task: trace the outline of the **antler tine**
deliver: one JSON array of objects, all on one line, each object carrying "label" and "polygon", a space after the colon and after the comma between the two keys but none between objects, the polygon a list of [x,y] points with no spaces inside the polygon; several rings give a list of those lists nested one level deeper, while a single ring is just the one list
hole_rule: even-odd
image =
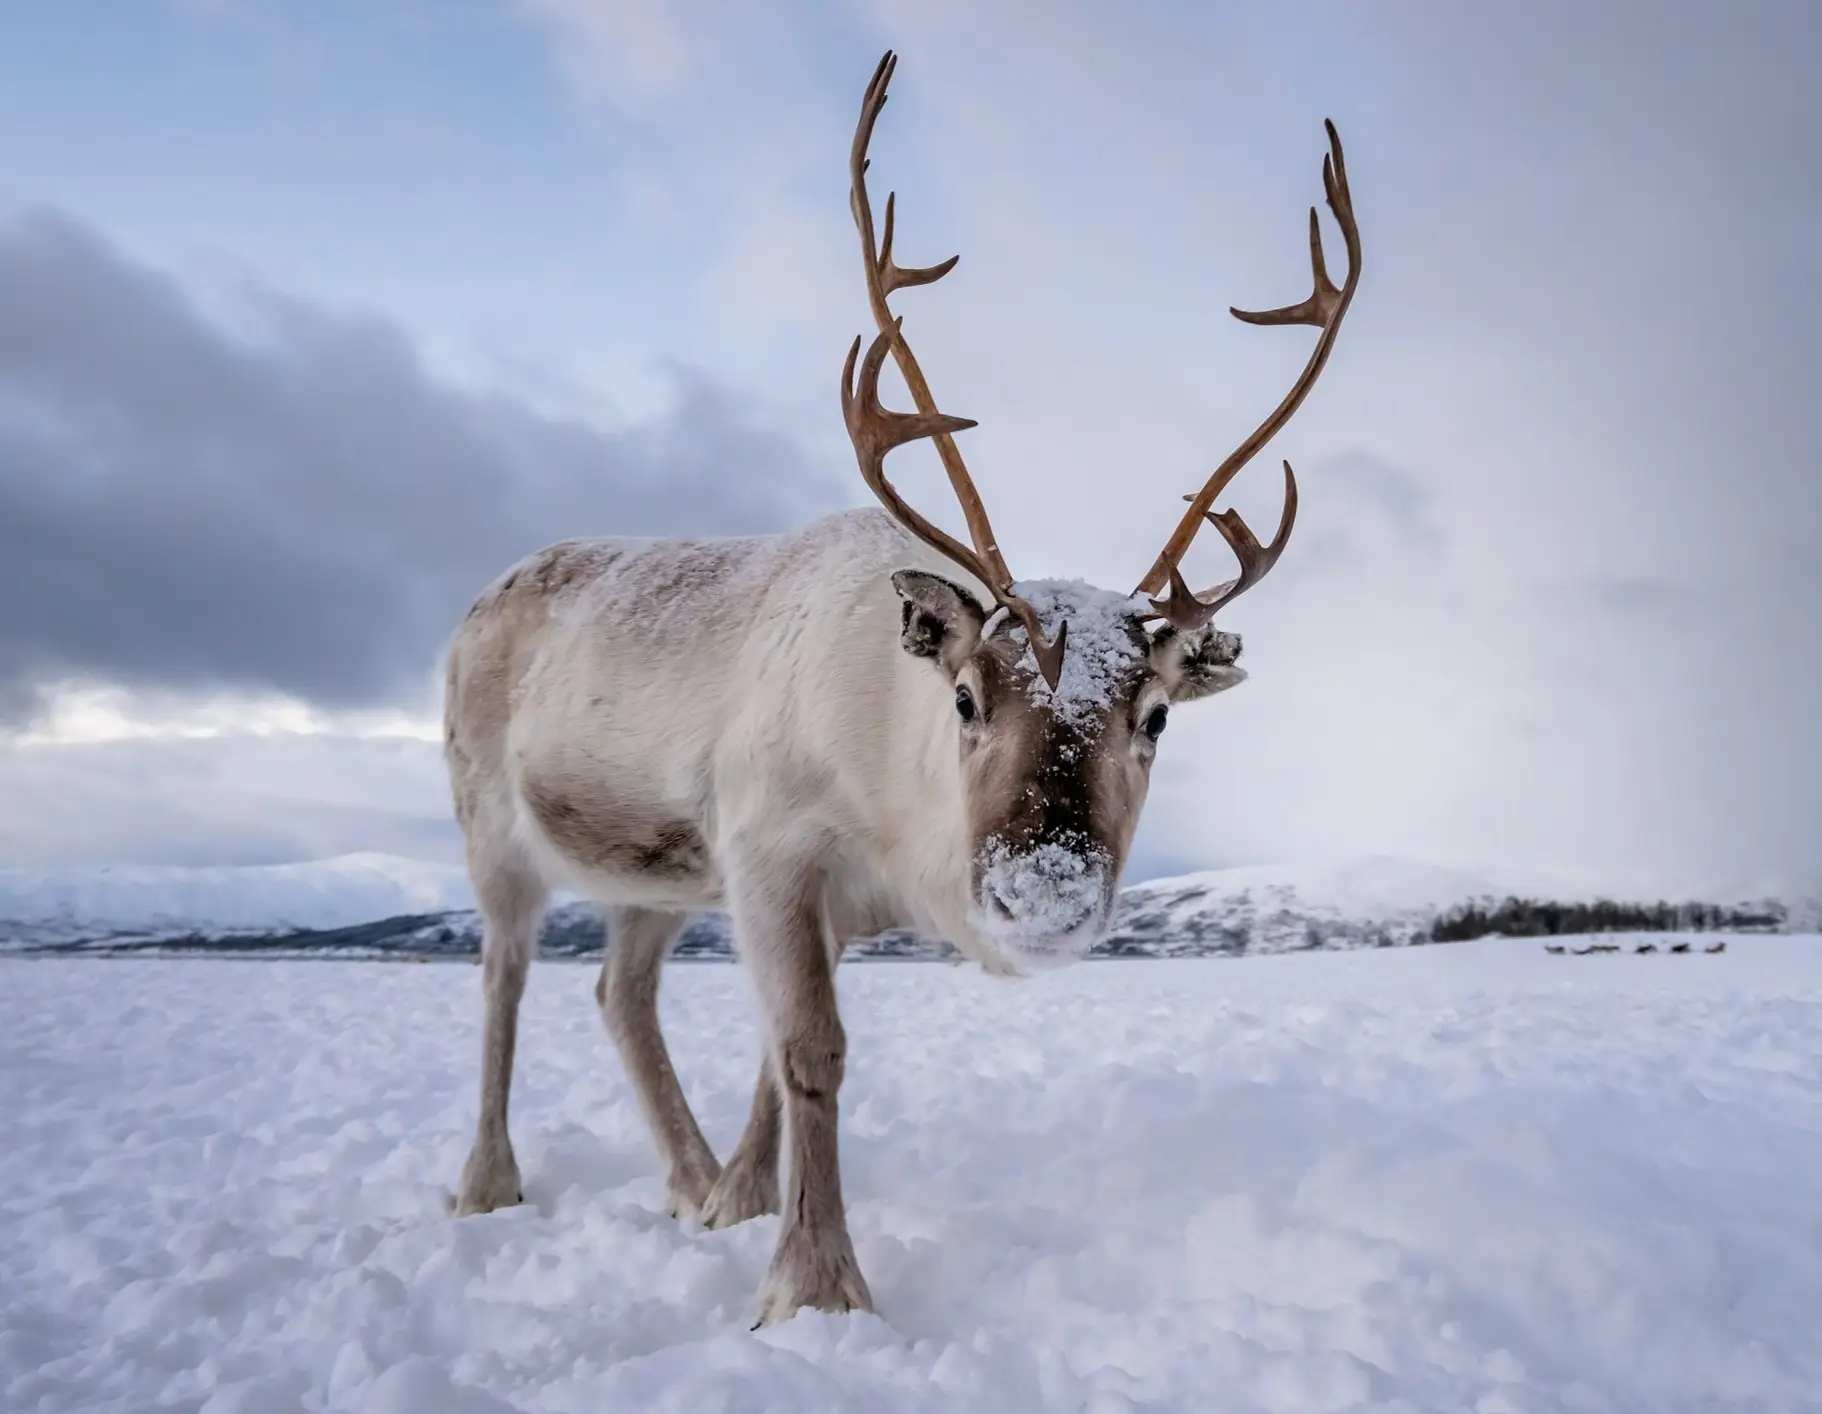
[{"label": "antler tine", "polygon": [[921,438],[950,434],[979,425],[973,420],[933,412],[901,413],[884,408],[878,396],[878,382],[885,356],[897,332],[897,323],[875,336],[860,364],[858,385],[854,376],[862,340],[856,336],[843,367],[841,393],[843,414],[865,483],[900,522],[926,543],[960,564],[985,582],[985,568],[975,554],[910,506],[884,476],[884,456],[893,448]]},{"label": "antler tine", "polygon": [[930,267],[906,268],[896,265],[892,256],[895,213],[895,192],[889,192],[887,201],[878,257],[883,294],[888,295],[900,288],[933,283],[948,273],[959,262],[959,254]]},{"label": "antler tine", "polygon": [[1279,525],[1270,543],[1263,547],[1239,513],[1233,509],[1205,513],[1206,519],[1220,533],[1233,552],[1240,567],[1239,576],[1199,596],[1189,589],[1175,564],[1171,566],[1169,599],[1151,601],[1155,610],[1182,632],[1204,627],[1221,608],[1261,580],[1273,568],[1290,537],[1298,507],[1298,489],[1290,462],[1284,461],[1285,492]]},{"label": "antler tine", "polygon": [[1319,218],[1316,208],[1312,206],[1309,212],[1310,244],[1314,286],[1311,296],[1296,304],[1266,311],[1247,311],[1230,306],[1230,313],[1244,322],[1258,326],[1277,326],[1299,324],[1321,327],[1327,324],[1341,293],[1328,276],[1322,245]]},{"label": "antler tine", "polygon": [[[1266,311],[1252,312],[1230,307],[1230,313],[1242,321],[1261,326],[1301,324],[1323,327],[1331,321],[1342,295],[1327,273],[1317,209],[1313,205],[1309,212],[1310,248],[1314,287],[1311,296],[1297,304]],[[1325,120],[1332,151],[1323,158],[1324,193],[1342,230],[1350,261],[1350,283],[1359,258],[1358,238],[1338,135],[1331,121]]]},{"label": "antler tine", "polygon": [[932,266],[908,268],[897,266],[892,255],[895,219],[895,192],[889,193],[877,251],[874,247],[870,205],[863,177],[871,165],[866,155],[877,119],[887,100],[889,83],[896,68],[897,56],[889,50],[879,63],[863,101],[862,114],[851,150],[851,181],[850,206],[864,239],[870,297],[874,292],[874,277],[877,272],[879,303],[899,288],[932,283],[946,275],[959,262],[959,254]]},{"label": "antler tine", "polygon": [[[1199,493],[1184,498],[1190,506],[1135,592],[1155,595],[1169,583],[1169,598],[1150,600],[1155,611],[1180,628],[1202,627],[1219,607],[1259,581],[1275,564],[1293,527],[1297,498],[1294,476],[1286,462],[1286,499],[1278,535],[1263,550],[1239,516],[1232,510],[1216,514],[1210,509],[1216,497],[1298,410],[1326,364],[1347,309],[1359,284],[1361,249],[1340,139],[1332,122],[1324,120],[1330,148],[1322,163],[1325,197],[1341,231],[1349,263],[1345,283],[1337,289],[1327,273],[1317,210],[1310,209],[1311,295],[1296,304],[1265,311],[1230,310],[1234,316],[1252,325],[1311,325],[1323,330],[1303,371],[1279,405],[1216,470]],[[1215,525],[1241,562],[1241,577],[1211,591],[1212,598],[1198,598],[1185,585],[1178,566],[1203,522]]]},{"label": "antler tine", "polygon": [[[922,371],[886,301],[897,289],[934,283],[955,268],[959,255],[929,267],[901,267],[894,262],[895,193],[888,194],[882,236],[877,242],[866,182],[867,152],[898,58],[887,50],[866,90],[850,154],[850,207],[861,241],[869,302],[879,333],[861,366],[858,390],[852,384],[860,340],[856,339],[843,376],[843,407],[865,480],[886,507],[914,535],[970,571],[1024,627],[1038,667],[1053,690],[1058,686],[1068,625],[1060,625],[1054,642],[1045,639],[1035,610],[1012,590],[1013,582],[980,496],[950,433],[976,424],[940,414]],[[974,549],[970,550],[910,507],[883,476],[883,457],[892,447],[925,435],[932,439],[965,518]],[[918,410],[916,415],[887,412],[878,404],[877,379],[889,348]]]}]

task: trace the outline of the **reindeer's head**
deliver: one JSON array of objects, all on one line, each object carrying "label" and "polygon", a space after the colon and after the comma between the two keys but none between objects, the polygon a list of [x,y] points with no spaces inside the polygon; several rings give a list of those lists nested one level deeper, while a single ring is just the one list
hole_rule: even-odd
[{"label": "reindeer's head", "polygon": [[967,588],[924,570],[902,570],[892,577],[903,602],[902,645],[949,685],[971,847],[973,928],[1013,971],[1079,957],[1104,931],[1149,783],[1150,772],[1172,705],[1223,690],[1243,680],[1238,637],[1207,627],[1183,633],[1168,625],[1148,634],[1144,599],[1111,594],[1077,581],[1020,584],[1020,595],[1052,633],[1069,623],[1068,651],[1054,686],[1039,671],[1022,624],[1005,609],[987,610]]},{"label": "reindeer's head", "polygon": [[[862,243],[869,301],[879,332],[863,358],[857,337],[843,371],[842,404],[864,480],[904,528],[966,570],[996,601],[990,611],[966,588],[923,570],[901,570],[893,579],[903,603],[903,646],[951,684],[973,854],[973,922],[1012,969],[1080,956],[1105,929],[1170,706],[1238,684],[1240,640],[1210,624],[1217,609],[1259,581],[1276,563],[1294,526],[1298,490],[1288,461],[1281,524],[1263,548],[1235,510],[1212,510],[1215,498],[1298,409],[1324,366],[1360,276],[1360,246],[1339,139],[1331,123],[1323,173],[1326,197],[1344,236],[1350,267],[1339,289],[1326,274],[1316,210],[1309,212],[1314,291],[1296,306],[1234,315],[1255,325],[1309,324],[1322,331],[1303,373],[1277,408],[1209,477],[1133,594],[1119,597],[1078,582],[1017,583],[1012,578],[952,434],[976,424],[940,412],[887,300],[896,289],[935,282],[957,262],[907,270],[893,262],[894,197],[888,196],[883,231],[877,241],[866,185],[867,149],[897,60],[888,51],[868,88],[850,155],[851,205]],[[883,474],[884,457],[893,447],[924,437],[933,438],[968,525],[971,549],[911,508]],[[1239,561],[1239,576],[1200,596],[1188,589],[1178,566],[1202,523],[1214,524]],[[881,407],[877,381],[890,351],[919,410],[900,414]]]}]

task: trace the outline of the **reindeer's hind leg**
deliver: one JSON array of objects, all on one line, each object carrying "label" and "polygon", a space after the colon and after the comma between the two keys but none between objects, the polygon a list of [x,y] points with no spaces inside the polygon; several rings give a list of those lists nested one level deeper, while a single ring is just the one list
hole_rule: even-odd
[{"label": "reindeer's hind leg", "polygon": [[762,1060],[749,1118],[736,1148],[709,1195],[700,1217],[709,1228],[726,1228],[760,1215],[780,1212],[779,1163],[780,1159],[781,1099],[769,1055]]},{"label": "reindeer's hind leg", "polygon": [[465,1164],[455,1208],[457,1215],[482,1213],[523,1201],[520,1176],[508,1134],[508,1111],[519,1006],[549,891],[532,865],[517,847],[500,840],[477,845],[471,836],[470,873],[484,922],[483,951],[484,1017],[480,1116],[474,1145]]},{"label": "reindeer's hind leg", "polygon": [[645,908],[623,907],[612,911],[610,945],[595,992],[606,1028],[622,1059],[667,1172],[667,1193],[674,1216],[697,1219],[721,1171],[684,1097],[660,1029],[657,1008],[658,986],[662,967],[688,915]]}]

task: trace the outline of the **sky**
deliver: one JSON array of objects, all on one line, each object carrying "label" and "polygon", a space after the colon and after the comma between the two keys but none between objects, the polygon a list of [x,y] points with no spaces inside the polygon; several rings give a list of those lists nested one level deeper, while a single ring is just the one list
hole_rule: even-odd
[{"label": "sky", "polygon": [[[1331,363],[1305,406],[1230,496],[1262,534],[1276,522],[1279,457],[1294,461],[1304,497],[1295,538],[1270,579],[1221,615],[1246,641],[1247,684],[1174,715],[1129,875],[1381,853],[1667,892],[1822,880],[1822,475],[1810,425],[1822,347],[1821,12],[1801,4],[1274,5],[836,0],[492,0],[149,0],[106,7],[10,6],[0,16],[0,865],[269,862],[367,850],[459,859],[437,741],[439,655],[469,601],[517,557],[571,534],[769,533],[867,499],[840,423],[836,378],[850,338],[869,327],[844,170],[860,95],[884,48],[902,58],[873,149],[875,202],[896,188],[902,261],[963,257],[948,279],[895,300],[941,406],[981,423],[962,443],[1015,573],[1131,587],[1195,489],[1291,385],[1314,331],[1247,328],[1225,310],[1290,303],[1307,293],[1306,207],[1319,199],[1324,117],[1342,132],[1365,252],[1361,285]],[[921,508],[960,529],[929,448],[894,453],[893,476]],[[1228,575],[1211,532],[1191,556],[1192,581]]]}]

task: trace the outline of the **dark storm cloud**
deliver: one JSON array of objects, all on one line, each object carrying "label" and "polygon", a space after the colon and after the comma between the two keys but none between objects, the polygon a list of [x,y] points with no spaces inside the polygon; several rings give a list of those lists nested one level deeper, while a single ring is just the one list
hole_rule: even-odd
[{"label": "dark storm cloud", "polygon": [[238,337],[206,319],[170,279],[125,260],[69,220],[37,214],[0,229],[0,721],[28,712],[42,683],[74,678],[156,687],[275,689],[333,707],[387,702],[419,688],[447,634],[478,590],[514,559],[557,537],[590,533],[730,533],[775,529],[800,515],[819,490],[798,445],[748,418],[736,398],[699,374],[678,373],[674,408],[659,421],[611,434],[438,382],[395,326],[266,297],[256,338]]}]

